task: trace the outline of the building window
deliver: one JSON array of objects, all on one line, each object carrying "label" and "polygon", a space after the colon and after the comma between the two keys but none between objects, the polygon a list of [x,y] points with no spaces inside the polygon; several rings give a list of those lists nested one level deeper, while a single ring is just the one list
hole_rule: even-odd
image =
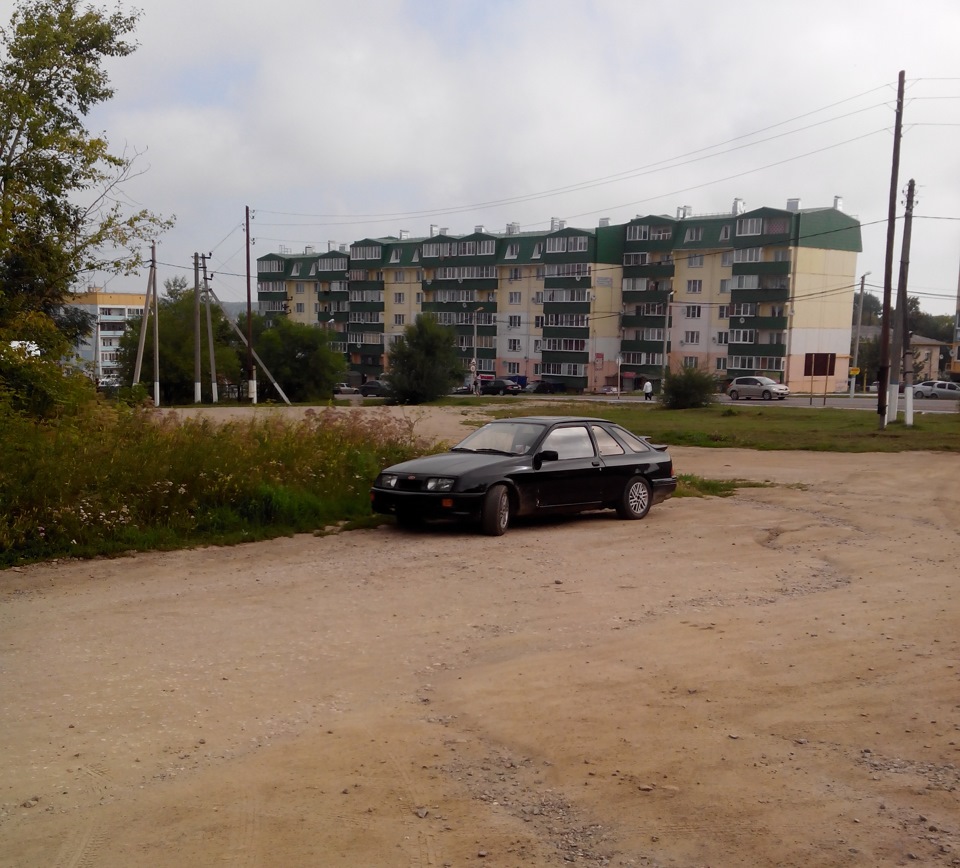
[{"label": "building window", "polygon": [[459,255],[464,256],[471,256],[476,255],[476,241],[463,241],[459,243]]},{"label": "building window", "polygon": [[403,326],[405,323],[405,314],[394,314],[394,325],[399,326]]},{"label": "building window", "polygon": [[738,263],[751,262],[758,262],[762,261],[762,248],[758,247],[741,248],[734,251],[734,262]]},{"label": "building window", "polygon": [[521,292],[510,292],[508,298],[509,304],[513,305],[517,305],[521,304]]},{"label": "building window", "polygon": [[543,341],[540,339],[534,339],[534,345],[533,349],[534,353],[542,353],[542,347]]},{"label": "building window", "polygon": [[704,265],[704,256],[701,254],[697,255],[691,255],[687,257],[686,263],[689,268],[702,268]]},{"label": "building window", "polygon": [[739,303],[732,306],[731,317],[737,317],[756,316],[756,303]]},{"label": "building window", "polygon": [[405,292],[395,292],[393,295],[394,304],[401,305],[405,303]]},{"label": "building window", "polygon": [[729,305],[720,305],[718,309],[718,318],[721,320],[725,320],[729,318]]},{"label": "building window", "polygon": [[515,242],[508,244],[505,255],[505,259],[516,259],[519,254],[519,250],[520,244]]},{"label": "building window", "polygon": [[491,239],[479,241],[478,248],[478,255],[491,255],[495,253],[495,241]]},{"label": "building window", "polygon": [[698,368],[698,358],[695,356],[685,356],[682,363],[684,368]]},{"label": "building window", "polygon": [[702,241],[703,235],[703,227],[690,227],[686,229],[684,243]]},{"label": "building window", "polygon": [[721,279],[720,284],[719,290],[721,294],[725,294],[730,292],[730,279]]},{"label": "building window", "polygon": [[684,342],[688,344],[700,344],[700,331],[684,331]]},{"label": "building window", "polygon": [[646,251],[641,253],[624,253],[623,264],[625,266],[638,265],[647,265],[649,262],[649,255]]},{"label": "building window", "polygon": [[512,375],[516,375],[520,373],[520,362],[506,362],[505,367],[506,373]]},{"label": "building window", "polygon": [[584,235],[572,236],[567,239],[567,252],[586,252],[588,249],[588,237]]},{"label": "building window", "polygon": [[727,368],[727,359],[724,357],[718,357],[716,360],[716,371],[721,372],[725,372]]},{"label": "building window", "polygon": [[725,251],[721,253],[721,258],[720,262],[721,266],[726,267],[730,267],[733,263],[734,259],[734,255],[733,251]]},{"label": "building window", "polygon": [[536,315],[534,318],[534,328],[538,329],[542,329],[544,325],[544,315]]},{"label": "building window", "polygon": [[632,224],[627,226],[626,233],[626,241],[644,241],[649,239],[649,226],[638,224]]},{"label": "building window", "polygon": [[394,283],[406,283],[405,271],[401,270],[394,271]]},{"label": "building window", "polygon": [[650,240],[667,240],[672,239],[673,229],[668,223],[650,227]]},{"label": "building window", "polygon": [[393,264],[399,263],[401,259],[401,251],[398,247],[391,252],[390,263]]},{"label": "building window", "polygon": [[646,291],[648,288],[648,278],[623,278],[622,285],[622,291]]},{"label": "building window", "polygon": [[762,219],[757,216],[752,218],[742,218],[737,221],[737,236],[743,236],[761,235],[762,230]]},{"label": "building window", "polygon": [[702,309],[700,305],[687,305],[684,309],[684,314],[685,318],[694,319],[700,319],[702,314]]},{"label": "building window", "polygon": [[304,285],[301,281],[296,284],[295,290],[296,294],[305,294],[305,289]]},{"label": "building window", "polygon": [[533,252],[531,258],[536,259],[540,258],[542,254],[543,250],[543,242],[537,242],[534,246]]},{"label": "building window", "polygon": [[772,235],[780,235],[788,233],[789,222],[787,217],[780,217],[778,218],[767,218],[765,226],[765,234]]},{"label": "building window", "polygon": [[788,248],[778,248],[773,251],[773,262],[790,262],[790,252]]},{"label": "building window", "polygon": [[508,318],[508,328],[519,328],[521,325],[521,315],[510,315]]},{"label": "building window", "polygon": [[509,280],[520,280],[522,277],[522,269],[518,267],[513,267],[509,269]]},{"label": "building window", "polygon": [[508,352],[520,352],[521,348],[521,341],[518,339],[508,339]]},{"label": "building window", "polygon": [[423,292],[417,292],[415,295],[415,302],[417,306],[421,306],[423,302],[423,298],[424,296]]},{"label": "building window", "polygon": [[370,245],[366,246],[360,245],[350,247],[350,258],[356,260],[380,260],[382,255],[382,249],[380,245]]},{"label": "building window", "polygon": [[297,302],[295,308],[296,313],[305,313],[305,304],[302,302]]},{"label": "building window", "polygon": [[693,280],[687,280],[687,293],[694,294],[698,294],[702,293],[702,280],[698,279]]},{"label": "building window", "polygon": [[729,345],[729,332],[725,331],[721,331],[717,333],[716,341],[718,345]]},{"label": "building window", "polygon": [[734,329],[729,332],[729,343],[751,344],[755,342],[756,331],[752,329]]},{"label": "building window", "polygon": [[726,224],[721,227],[719,236],[719,240],[722,241],[729,240],[731,233],[731,228],[729,224]]},{"label": "building window", "polygon": [[546,241],[546,253],[563,253],[567,251],[567,239],[564,235],[563,237],[549,237]]}]

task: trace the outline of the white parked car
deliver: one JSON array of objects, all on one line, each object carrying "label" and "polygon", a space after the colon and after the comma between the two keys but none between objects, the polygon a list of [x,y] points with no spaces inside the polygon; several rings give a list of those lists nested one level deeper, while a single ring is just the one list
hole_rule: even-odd
[{"label": "white parked car", "polygon": [[727,388],[727,394],[732,401],[741,398],[760,398],[764,400],[770,400],[774,398],[782,400],[789,396],[790,392],[788,387],[767,377],[759,376],[741,376],[733,379]]},{"label": "white parked car", "polygon": [[945,381],[933,380],[927,380],[913,385],[914,398],[932,398],[937,399],[960,400],[960,384]]}]

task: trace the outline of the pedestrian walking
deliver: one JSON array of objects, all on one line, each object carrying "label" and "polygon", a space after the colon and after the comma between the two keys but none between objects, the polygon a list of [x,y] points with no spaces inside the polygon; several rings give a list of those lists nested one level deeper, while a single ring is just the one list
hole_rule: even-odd
[{"label": "pedestrian walking", "polygon": [[653,394],[653,389],[651,380],[646,380],[643,385],[644,400],[648,401],[652,400]]}]

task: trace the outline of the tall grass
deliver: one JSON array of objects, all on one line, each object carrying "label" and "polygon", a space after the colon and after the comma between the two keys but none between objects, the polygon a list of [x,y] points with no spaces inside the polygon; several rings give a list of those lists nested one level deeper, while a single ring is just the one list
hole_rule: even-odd
[{"label": "tall grass", "polygon": [[332,409],[308,411],[302,421],[256,417],[248,421],[217,424],[202,417],[185,420],[139,409],[92,404],[74,418],[41,422],[0,406],[0,555],[0,566],[57,557],[108,555],[132,549],[170,549],[187,545],[228,543],[314,530],[335,522],[369,517],[369,486],[380,468],[431,449],[431,443],[414,438],[412,426],[386,414],[360,417]]}]

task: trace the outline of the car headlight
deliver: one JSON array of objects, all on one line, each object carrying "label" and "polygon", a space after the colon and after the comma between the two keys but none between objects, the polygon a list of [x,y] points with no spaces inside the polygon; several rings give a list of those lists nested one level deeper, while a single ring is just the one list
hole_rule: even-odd
[{"label": "car headlight", "polygon": [[382,474],[380,478],[380,483],[383,488],[395,488],[398,480],[398,476],[394,474]]},{"label": "car headlight", "polygon": [[455,482],[455,479],[442,477],[432,477],[427,479],[426,484],[426,491],[432,491],[443,492],[451,490]]}]

